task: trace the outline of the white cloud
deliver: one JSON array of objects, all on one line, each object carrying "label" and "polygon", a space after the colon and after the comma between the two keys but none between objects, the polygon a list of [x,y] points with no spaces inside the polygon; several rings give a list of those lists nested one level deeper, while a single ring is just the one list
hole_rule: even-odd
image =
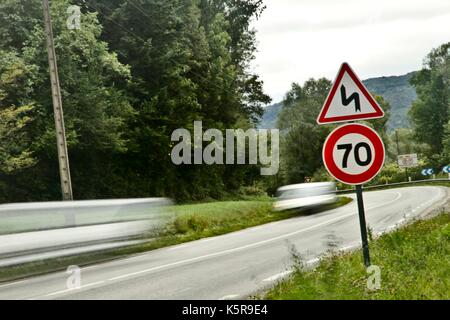
[{"label": "white cloud", "polygon": [[261,75],[265,83],[265,90],[276,101],[281,100],[293,81],[302,83],[309,78],[326,77],[333,80],[342,61],[349,62],[361,78],[403,74],[421,68],[424,57],[431,49],[450,40],[450,0],[430,0],[426,1],[416,0],[380,0],[376,1],[360,0],[335,1],[331,0],[266,0],[267,9],[259,20],[253,24],[258,31],[257,38],[259,43],[257,56],[254,65],[255,70]]}]

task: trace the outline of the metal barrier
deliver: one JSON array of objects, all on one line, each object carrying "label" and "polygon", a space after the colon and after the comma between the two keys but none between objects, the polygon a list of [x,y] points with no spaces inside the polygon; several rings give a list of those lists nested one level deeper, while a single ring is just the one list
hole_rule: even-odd
[{"label": "metal barrier", "polygon": [[[446,182],[450,183],[450,179],[435,179],[431,180],[420,180],[408,182],[394,183],[381,185],[371,186],[363,186],[363,190],[367,190],[368,191],[373,190],[382,189],[399,186],[405,186],[410,185],[412,186],[423,183],[431,183],[442,182]],[[336,194],[345,194],[354,193],[357,191],[354,189],[349,189],[347,190],[338,190],[337,189]]]},{"label": "metal barrier", "polygon": [[172,216],[170,210],[171,200],[162,198],[151,199],[103,200],[63,202],[29,203],[0,205],[0,267],[51,258],[113,248],[138,243],[145,235],[149,235],[159,229]]}]

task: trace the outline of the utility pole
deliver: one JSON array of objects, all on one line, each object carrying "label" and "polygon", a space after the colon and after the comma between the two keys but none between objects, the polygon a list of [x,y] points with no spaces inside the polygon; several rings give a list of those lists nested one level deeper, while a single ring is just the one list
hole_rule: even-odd
[{"label": "utility pole", "polygon": [[400,155],[399,140],[398,134],[398,130],[397,128],[395,132],[396,136],[396,140],[397,152],[398,157]]},{"label": "utility pole", "polygon": [[62,195],[63,201],[68,201],[73,200],[72,186],[70,174],[69,161],[66,138],[62,105],[62,101],[60,87],[57,64],[54,44],[51,18],[50,13],[49,0],[43,0],[43,5],[45,28],[47,39],[47,46],[52,96],[56,133],[57,146]]}]

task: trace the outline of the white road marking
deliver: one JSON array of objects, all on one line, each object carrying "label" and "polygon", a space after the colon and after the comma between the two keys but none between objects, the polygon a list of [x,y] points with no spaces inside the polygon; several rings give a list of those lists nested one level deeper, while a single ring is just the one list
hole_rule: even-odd
[{"label": "white road marking", "polygon": [[101,265],[91,265],[93,266],[84,267],[80,270],[83,271],[95,269],[99,267]]},{"label": "white road marking", "polygon": [[357,245],[347,245],[349,246],[344,246],[339,249],[341,251],[346,251],[351,250],[357,247]]},{"label": "white road marking", "polygon": [[385,232],[388,232],[393,230],[397,228],[397,225],[392,225],[388,227],[385,229]]},{"label": "white road marking", "polygon": [[181,289],[175,292],[176,293],[178,294],[186,292],[190,290],[192,288],[189,287],[187,288]]},{"label": "white road marking", "polygon": [[231,294],[233,295],[227,295],[218,299],[219,300],[229,300],[234,299],[240,296],[236,294]]},{"label": "white road marking", "polygon": [[[257,242],[239,247],[225,250],[193,258],[182,260],[175,262],[142,270],[135,272],[122,275],[108,279],[108,281],[113,281],[131,277],[175,266],[190,263],[207,259],[213,257],[220,256],[243,250],[250,248],[256,247],[261,245],[290,237],[307,231],[313,230],[317,228],[346,218],[355,215],[353,212],[334,218],[312,226],[289,233]],[[395,193],[399,195],[392,201],[368,208],[365,210],[372,210],[376,208],[385,206],[389,204],[397,201],[401,196],[400,191]]]},{"label": "white road marking", "polygon": [[[293,270],[287,270],[283,272],[281,272],[279,273],[269,277],[262,280],[262,282],[273,282],[277,280],[285,277],[293,273],[295,271]],[[320,262],[320,258],[316,258],[309,260],[305,263],[308,265],[312,265],[318,262]]]},{"label": "white road marking", "polygon": [[320,258],[313,258],[315,259],[308,260],[306,263],[306,264],[311,265],[316,263],[320,261]]},{"label": "white road marking", "polygon": [[166,250],[170,251],[176,250],[180,249],[185,248],[190,244],[186,243],[184,244],[182,244],[171,247]]},{"label": "white road marking", "polygon": [[[354,212],[343,215],[303,229],[287,234],[275,237],[254,243],[247,245],[231,249],[225,250],[210,254],[180,261],[159,266],[147,269],[132,273],[126,274],[116,277],[108,279],[111,281],[121,279],[138,275],[165,268],[197,261],[217,256],[224,255],[234,252],[261,245],[267,243],[290,237],[304,232],[312,230],[317,228],[346,218],[352,216],[354,216]],[[380,205],[375,206],[365,209],[368,210],[372,210],[376,208],[387,206],[391,203],[395,202],[403,196],[400,192],[396,192],[397,196],[393,201],[387,202]],[[101,281],[94,283],[83,286],[79,289],[103,283],[105,281]],[[47,296],[66,292],[69,291],[73,291],[73,289],[51,293]],[[152,253],[144,253],[146,254],[139,255],[139,258],[148,255]],[[425,204],[427,204],[434,201],[434,198]],[[8,284],[11,285],[21,283],[19,282]],[[276,224],[283,223],[283,221],[281,221]],[[390,226],[394,228],[397,226]],[[238,296],[236,295],[229,295],[232,296]],[[132,257],[128,259],[135,258]]]},{"label": "white road marking", "polygon": [[221,251],[214,253],[192,258],[179,261],[143,270],[132,273],[126,274],[108,279],[111,281],[118,280],[129,277],[139,275],[150,272],[182,264],[185,264],[201,260],[204,260],[212,257],[224,255],[254,247],[255,247],[278,240],[283,239],[308,231],[312,230],[317,228],[343,219],[347,217],[354,216],[354,212],[341,216],[300,230],[287,234],[271,238],[265,240],[235,248]]},{"label": "white road marking", "polygon": [[87,287],[89,287],[101,284],[105,282],[106,281],[100,281],[96,282],[84,285],[77,288],[66,289],[64,290],[54,292],[44,295],[47,296],[52,296],[64,293],[75,291],[83,289]]},{"label": "white road marking", "polygon": [[290,274],[293,273],[293,270],[288,270],[274,275],[262,280],[264,282],[273,282]]},{"label": "white road marking", "polygon": [[28,280],[20,280],[22,281],[18,281],[14,282],[1,285],[0,284],[0,288],[8,287],[11,286],[26,282]]}]

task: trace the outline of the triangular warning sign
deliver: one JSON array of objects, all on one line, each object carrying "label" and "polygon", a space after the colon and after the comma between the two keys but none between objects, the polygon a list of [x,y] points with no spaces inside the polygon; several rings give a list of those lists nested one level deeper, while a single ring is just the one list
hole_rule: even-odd
[{"label": "triangular warning sign", "polygon": [[347,63],[343,63],[341,68],[317,120],[318,124],[326,124],[344,122],[358,120],[364,120],[384,117],[384,112],[375,100],[370,94],[361,81]]}]

